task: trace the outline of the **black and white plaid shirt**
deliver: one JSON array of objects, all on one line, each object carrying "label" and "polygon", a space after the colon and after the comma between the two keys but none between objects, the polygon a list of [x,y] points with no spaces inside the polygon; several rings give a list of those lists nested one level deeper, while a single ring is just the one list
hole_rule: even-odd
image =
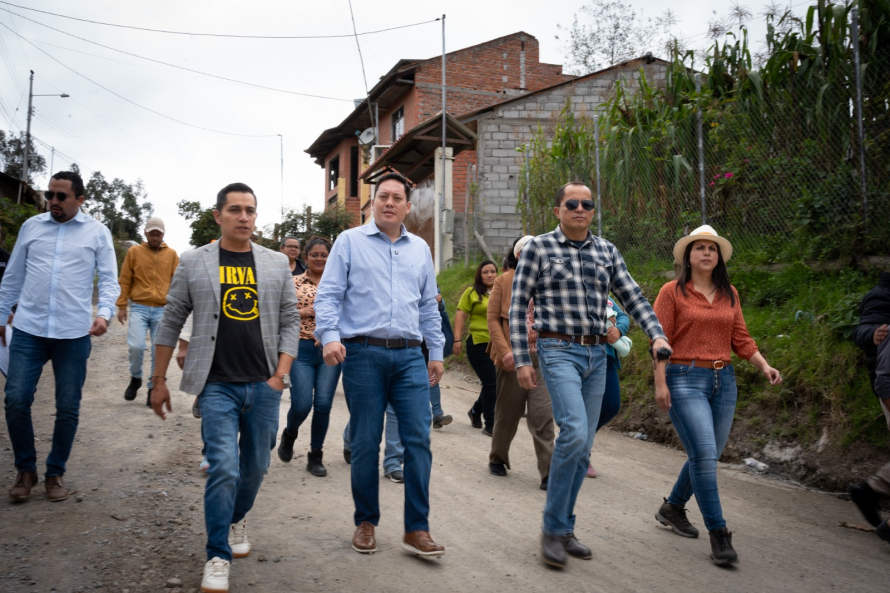
[{"label": "black and white plaid shirt", "polygon": [[525,319],[529,299],[534,298],[535,330],[572,335],[601,335],[606,333],[607,303],[610,291],[615,295],[627,314],[638,322],[651,339],[666,338],[654,311],[629,273],[621,255],[613,244],[590,233],[579,248],[558,227],[552,232],[538,236],[528,242],[521,252],[513,282],[509,321],[511,342],[516,367],[531,365]]}]

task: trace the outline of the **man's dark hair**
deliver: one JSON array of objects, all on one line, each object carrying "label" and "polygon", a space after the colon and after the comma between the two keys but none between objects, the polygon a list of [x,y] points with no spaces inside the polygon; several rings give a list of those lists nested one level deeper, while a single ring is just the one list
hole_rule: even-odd
[{"label": "man's dark hair", "polygon": [[405,191],[406,201],[410,201],[411,188],[410,183],[406,177],[399,173],[394,171],[392,171],[380,176],[376,181],[378,189],[382,183],[389,180],[395,180],[403,184]]},{"label": "man's dark hair", "polygon": [[257,199],[254,191],[247,185],[243,183],[236,182],[228,185],[221,189],[217,195],[216,208],[217,211],[221,212],[227,201],[227,195],[232,192],[245,193],[249,193],[253,195],[255,200],[255,206],[257,203]]},{"label": "man's dark hair", "polygon": [[570,181],[562,186],[558,189],[555,195],[554,202],[554,207],[559,207],[565,194],[568,187],[573,186],[579,186],[588,187],[583,182],[577,181]]},{"label": "man's dark hair", "polygon": [[76,198],[84,195],[85,190],[83,180],[79,174],[71,171],[60,171],[53,175],[51,179],[62,180],[69,180],[72,185],[72,189]]},{"label": "man's dark hair", "polygon": [[298,238],[292,236],[288,236],[283,238],[281,242],[280,241],[279,249],[283,249],[287,242],[287,241],[292,240],[296,241],[298,245],[298,247],[300,246],[300,242]]}]

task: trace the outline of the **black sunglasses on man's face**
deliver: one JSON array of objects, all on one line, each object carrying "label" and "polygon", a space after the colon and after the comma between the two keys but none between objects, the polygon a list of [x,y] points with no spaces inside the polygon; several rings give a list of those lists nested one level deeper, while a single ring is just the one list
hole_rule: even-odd
[{"label": "black sunglasses on man's face", "polygon": [[[568,199],[563,204],[568,210],[573,211],[577,209],[579,205],[579,200],[575,199]],[[595,203],[591,200],[584,200],[580,202],[580,206],[586,211],[591,211],[595,208]]]},{"label": "black sunglasses on man's face", "polygon": [[45,198],[48,202],[53,200],[54,196],[59,202],[65,201],[69,196],[68,194],[63,192],[59,192],[45,191],[44,194]]}]

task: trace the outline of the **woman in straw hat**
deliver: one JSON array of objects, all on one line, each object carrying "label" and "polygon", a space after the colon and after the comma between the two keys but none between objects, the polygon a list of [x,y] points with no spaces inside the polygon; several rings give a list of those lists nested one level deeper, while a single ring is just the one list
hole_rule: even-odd
[{"label": "woman in straw hat", "polygon": [[669,363],[659,362],[655,370],[656,402],[661,409],[668,412],[688,457],[669,496],[656,514],[656,519],[680,536],[698,538],[698,530],[687,520],[685,505],[694,494],[710,535],[713,562],[717,565],[727,565],[738,561],[722,512],[716,480],[716,465],[729,436],[736,405],[737,391],[733,367],[730,362],[730,351],[759,368],[773,386],[782,382],[779,372],[770,366],[758,350],[746,327],[736,289],[730,284],[725,263],[732,256],[732,244],[706,224],[678,241],[673,250],[676,261],[681,262],[681,270],[676,280],[663,286],[653,306],[673,349]]}]

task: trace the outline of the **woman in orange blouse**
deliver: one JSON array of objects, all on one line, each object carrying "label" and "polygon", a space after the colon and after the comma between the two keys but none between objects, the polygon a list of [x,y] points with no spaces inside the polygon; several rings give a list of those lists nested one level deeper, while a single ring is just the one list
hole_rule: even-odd
[{"label": "woman in orange blouse", "polygon": [[340,365],[327,366],[323,360],[321,347],[314,338],[315,322],[314,303],[318,286],[325,268],[332,244],[322,237],[312,237],[306,245],[305,251],[308,268],[305,273],[294,277],[301,323],[298,354],[291,368],[291,405],[287,415],[287,424],[281,436],[278,455],[282,461],[289,462],[293,456],[293,446],[298,434],[298,430],[314,408],[310,432],[310,448],[306,470],[318,477],[326,476],[327,472],[322,462],[322,448],[328,427],[334,394],[340,375]]},{"label": "woman in orange blouse", "polygon": [[732,245],[706,224],[678,241],[674,248],[674,258],[683,264],[677,280],[663,285],[653,307],[673,350],[669,364],[660,361],[655,369],[656,401],[661,409],[669,412],[673,424],[688,456],[670,495],[656,514],[656,519],[683,537],[698,538],[698,530],[687,520],[685,505],[694,494],[710,535],[713,562],[719,566],[734,563],[738,559],[723,517],[717,486],[716,466],[729,435],[736,406],[737,392],[734,371],[730,361],[731,351],[760,369],[773,386],[781,383],[780,373],[769,365],[760,353],[745,324],[737,291],[730,283],[725,264],[732,254]]}]

